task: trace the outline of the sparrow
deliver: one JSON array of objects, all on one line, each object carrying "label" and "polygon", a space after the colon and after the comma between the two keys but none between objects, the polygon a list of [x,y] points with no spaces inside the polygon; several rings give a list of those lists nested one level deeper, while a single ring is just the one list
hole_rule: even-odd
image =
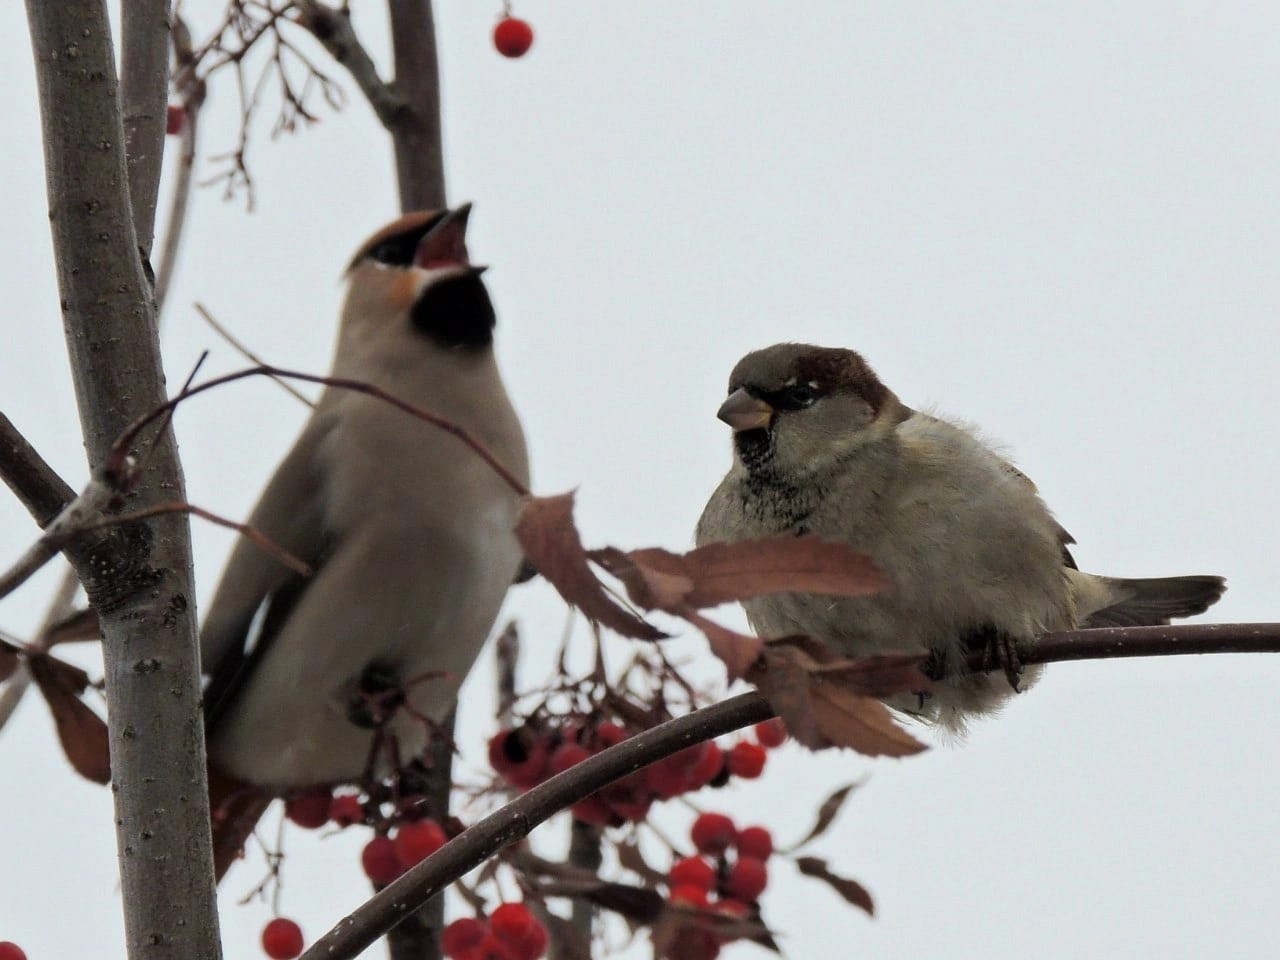
[{"label": "sparrow", "polygon": [[927,654],[930,673],[941,678],[929,691],[889,698],[890,706],[960,735],[969,719],[992,712],[1039,676],[1040,668],[1028,668],[1019,679],[1017,665],[1004,660],[1006,674],[965,671],[968,654],[980,650],[1011,656],[1015,644],[1048,632],[1100,626],[1156,625],[1204,612],[1226,589],[1222,577],[1197,575],[1150,579],[1113,578],[1080,571],[1067,547],[1075,541],[1054,518],[1029,479],[989,447],[970,427],[907,407],[856,351],[784,342],[749,354],[734,367],[718,417],[733,429],[734,464],[711,497],[696,527],[698,545],[791,533],[845,542],[870,556],[892,580],[890,591],[851,599],[785,592],[743,602],[751,627],[762,637],[806,634],[851,657],[890,653]]},{"label": "sparrow", "polygon": [[[237,542],[204,619],[200,638],[203,670],[209,677],[204,696],[211,781],[251,787],[258,816],[271,797],[309,786],[351,782],[422,754],[432,723],[445,719],[523,562],[514,531],[521,498],[458,438],[369,394],[327,386],[296,442],[275,471],[248,524],[312,568],[313,576],[301,576],[247,539]],[[470,263],[465,241],[469,204],[455,210],[408,213],[371,236],[352,258],[331,376],[365,382],[463,427],[527,487],[528,461],[524,436],[494,359],[495,312],[478,267]],[[220,873],[240,845],[233,839],[222,844]]]}]

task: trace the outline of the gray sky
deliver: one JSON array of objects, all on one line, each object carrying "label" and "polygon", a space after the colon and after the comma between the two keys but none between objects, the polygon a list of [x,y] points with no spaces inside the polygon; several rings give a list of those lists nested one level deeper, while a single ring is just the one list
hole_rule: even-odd
[{"label": "gray sky", "polygon": [[[1231,587],[1212,620],[1277,620],[1277,307],[1280,302],[1280,5],[1259,3],[698,3],[517,3],[539,34],[525,61],[503,61],[487,43],[498,3],[439,2],[450,196],[475,201],[471,253],[490,265],[504,369],[529,434],[539,492],[579,488],[579,522],[589,542],[686,548],[701,506],[729,462],[727,430],[713,417],[731,364],[747,350],[787,338],[860,349],[902,399],[971,420],[1005,445],[1078,541],[1081,566],[1118,576],[1222,572]],[[834,785],[870,777],[816,852],[872,889],[881,913],[870,921],[780,863],[764,904],[791,957],[1000,958],[1274,956],[1274,892],[1280,882],[1274,756],[1278,662],[1261,656],[1059,665],[1000,718],[976,726],[967,744],[896,763],[784,750],[764,781],[697,800],[798,837]],[[269,360],[315,371],[326,369],[342,290],[336,278],[355,244],[395,212],[388,144],[350,85],[351,107],[295,137],[253,139],[257,209],[200,191],[165,327],[170,380],[181,380],[204,347],[214,350],[206,373],[243,366],[190,309],[198,299]],[[37,958],[122,955],[109,793],[75,779],[57,751],[46,711],[31,697],[0,737],[0,933]],[[0,233],[6,309],[0,406],[74,486],[85,478],[53,281],[30,53],[20,4],[0,6],[0,58],[8,149],[1,160],[8,228]],[[190,404],[177,419],[192,501],[230,516],[244,515],[306,411],[270,384],[247,384]],[[327,840],[291,833],[283,908],[314,938],[364,897],[355,836]],[[529,641],[532,677],[547,669],[566,614],[543,585],[509,599]],[[226,955],[253,958],[267,908],[234,906],[259,873],[243,866],[224,885]],[[40,617],[52,579],[48,574],[0,605],[0,628],[22,634]],[[462,733],[473,770],[491,725],[488,675],[474,676]],[[201,601],[208,598],[231,540],[226,531],[195,526]],[[233,88],[213,88],[204,146],[212,154],[234,145]],[[0,495],[0,564],[17,556],[35,532],[22,507]],[[380,56],[385,28],[377,5],[357,5],[357,23]],[[672,645],[714,675],[703,640],[688,635]],[[197,33],[214,22],[216,3],[185,5]],[[677,807],[663,821],[678,833],[690,815]]]}]

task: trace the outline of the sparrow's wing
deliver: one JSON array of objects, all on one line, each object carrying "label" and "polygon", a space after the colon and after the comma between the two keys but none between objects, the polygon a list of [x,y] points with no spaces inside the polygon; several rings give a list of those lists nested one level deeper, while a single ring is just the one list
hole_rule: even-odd
[{"label": "sparrow's wing", "polygon": [[[202,668],[211,677],[204,694],[206,729],[211,729],[219,716],[229,706],[258,657],[262,655],[311,581],[293,570],[249,540],[241,539],[235,546],[201,629]],[[251,527],[317,571],[328,553],[332,538],[327,529],[324,507],[323,474],[316,459],[317,448],[334,425],[330,417],[317,412],[269,482],[249,521]]]}]

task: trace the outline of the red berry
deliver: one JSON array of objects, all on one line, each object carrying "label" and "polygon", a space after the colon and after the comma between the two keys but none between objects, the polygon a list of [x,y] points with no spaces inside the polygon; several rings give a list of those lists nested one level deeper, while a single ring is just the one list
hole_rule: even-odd
[{"label": "red berry", "polygon": [[442,932],[440,943],[442,953],[453,960],[461,960],[478,946],[485,939],[487,932],[486,923],[474,918],[459,918],[448,924]]},{"label": "red berry", "polygon": [[0,941],[0,960],[28,960],[25,952],[16,944],[10,941]]},{"label": "red berry", "polygon": [[397,860],[406,868],[417,864],[444,846],[448,839],[444,830],[438,822],[432,819],[407,822],[400,825],[393,839],[393,844]]},{"label": "red berry", "polygon": [[565,771],[589,758],[593,754],[585,747],[575,742],[566,742],[554,751],[550,757],[549,766],[552,773],[557,774]]},{"label": "red berry", "polygon": [[397,855],[395,845],[389,837],[380,835],[372,838],[363,849],[361,855],[362,868],[369,879],[381,886],[389,885],[404,872],[404,868]]},{"label": "red berry", "polygon": [[670,960],[716,960],[721,950],[720,944],[712,931],[695,925],[689,924],[679,928],[667,949],[665,956]]},{"label": "red berry", "polygon": [[501,904],[489,916],[489,927],[499,939],[510,942],[520,941],[537,922],[525,904],[515,902]]},{"label": "red berry", "polygon": [[616,812],[597,795],[592,795],[570,807],[573,817],[582,822],[602,827],[617,826],[624,820]]},{"label": "red berry", "polygon": [[668,873],[668,881],[673,888],[682,885],[694,885],[709,891],[715,885],[717,877],[715,868],[700,857],[688,857],[675,862]]},{"label": "red berry", "polygon": [[299,925],[290,919],[277,917],[269,922],[263,930],[261,940],[264,952],[273,960],[292,960],[303,952],[303,936]]},{"label": "red berry", "polygon": [[522,19],[506,16],[496,25],[493,34],[493,41],[496,49],[504,56],[510,58],[519,58],[529,50],[533,43],[534,35],[531,26]]},{"label": "red berry", "polygon": [[764,861],[770,857],[774,850],[773,839],[769,830],[761,826],[753,826],[742,829],[738,832],[736,840],[736,847],[740,856],[750,857]]},{"label": "red berry", "polygon": [[603,789],[599,795],[602,801],[618,816],[627,821],[640,822],[646,819],[654,798],[646,789],[642,792],[627,784],[617,783]]},{"label": "red berry", "polygon": [[186,119],[186,111],[182,106],[171,104],[167,106],[166,117],[166,134],[171,135],[176,135],[181,133],[185,125]]},{"label": "red berry", "polygon": [[732,845],[736,836],[736,830],[730,818],[724,814],[708,812],[698,815],[691,828],[691,839],[697,849],[703,853],[718,855]]},{"label": "red berry", "polygon": [[767,755],[765,749],[758,744],[747,741],[740,741],[733,746],[729,752],[727,762],[728,770],[734,775],[742,778],[753,779],[759,777],[763,771]]},{"label": "red berry", "polygon": [[669,901],[673,904],[680,904],[700,909],[706,909],[709,905],[709,893],[708,889],[692,884],[681,884],[672,888],[669,895]]},{"label": "red berry", "polygon": [[724,764],[724,754],[720,747],[714,742],[705,742],[702,746],[698,761],[690,771],[691,790],[700,789],[713,781],[719,773]]},{"label": "red berry", "polygon": [[541,731],[525,726],[501,731],[490,740],[488,750],[489,761],[495,770],[514,786],[527,790],[545,779],[549,751],[547,738]]},{"label": "red berry", "polygon": [[767,869],[764,861],[751,857],[740,856],[728,873],[724,889],[731,896],[744,901],[753,902],[761,895],[767,886]]},{"label": "red berry", "polygon": [[364,812],[358,796],[354,794],[341,794],[333,797],[329,808],[329,819],[339,827],[347,827],[364,821]]},{"label": "red berry", "polygon": [[754,730],[756,738],[760,745],[767,748],[775,748],[780,746],[786,741],[788,734],[785,723],[781,718],[773,718],[773,719],[756,724]]},{"label": "red berry", "polygon": [[549,936],[547,931],[540,922],[535,922],[529,931],[517,946],[518,956],[515,960],[538,960],[546,951],[549,944]]},{"label": "red berry", "polygon": [[689,779],[686,771],[681,767],[672,763],[673,756],[652,765],[645,770],[646,784],[659,798],[668,799],[681,795],[689,789]]},{"label": "red berry", "polygon": [[629,738],[629,733],[619,725],[609,721],[599,723],[595,731],[595,739],[602,749],[616,745]]},{"label": "red berry", "polygon": [[299,826],[308,829],[316,829],[328,823],[330,807],[332,801],[331,792],[324,788],[318,788],[294,795],[286,801],[285,813],[287,818]]}]

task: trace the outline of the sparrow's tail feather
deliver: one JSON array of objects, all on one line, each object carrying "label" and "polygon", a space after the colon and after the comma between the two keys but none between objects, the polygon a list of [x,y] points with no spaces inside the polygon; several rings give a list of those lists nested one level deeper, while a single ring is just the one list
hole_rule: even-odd
[{"label": "sparrow's tail feather", "polygon": [[1165,625],[1172,619],[1192,616],[1205,612],[1207,608],[1220,599],[1226,588],[1224,578],[1217,576],[1192,575],[1178,577],[1138,579],[1100,578],[1118,600],[1088,615],[1083,625],[1087,627]]},{"label": "sparrow's tail feather", "polygon": [[213,836],[213,850],[216,881],[220,881],[233,863],[241,856],[246,842],[274,797],[261,788],[226,777],[209,769],[210,811]]}]

